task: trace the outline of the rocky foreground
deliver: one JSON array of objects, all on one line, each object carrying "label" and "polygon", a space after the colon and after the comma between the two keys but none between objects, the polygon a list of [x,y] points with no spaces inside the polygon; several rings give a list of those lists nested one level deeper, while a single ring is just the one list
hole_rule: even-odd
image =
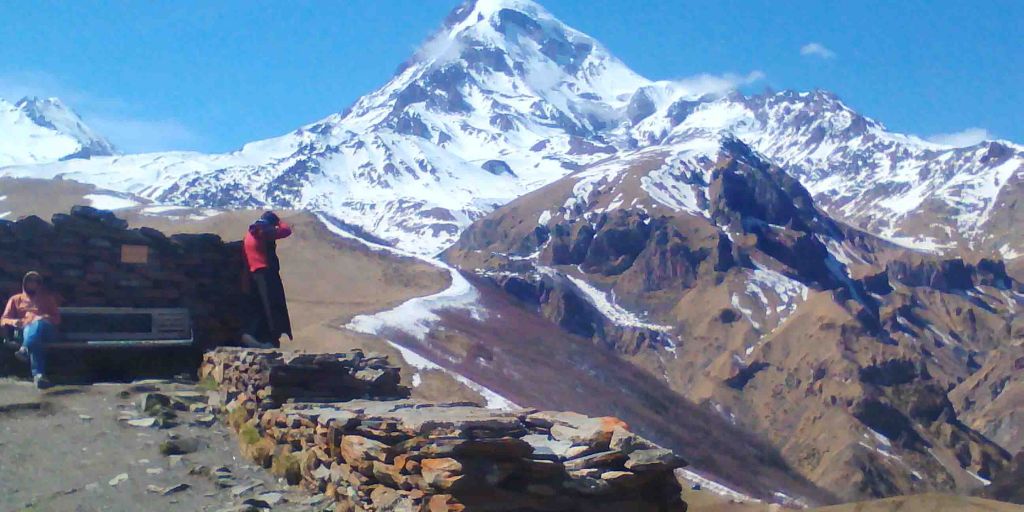
[{"label": "rocky foreground", "polygon": [[593,418],[570,412],[548,412],[526,409],[500,412],[465,403],[436,404],[405,398],[408,391],[398,385],[398,372],[385,358],[356,351],[342,354],[288,355],[273,351],[221,348],[206,354],[199,373],[202,381],[219,388],[230,425],[238,431],[243,454],[280,477],[327,497],[338,511],[462,511],[536,510],[553,511],[656,511],[685,510],[674,470],[685,464],[678,456],[630,432],[627,424],[613,417]]}]

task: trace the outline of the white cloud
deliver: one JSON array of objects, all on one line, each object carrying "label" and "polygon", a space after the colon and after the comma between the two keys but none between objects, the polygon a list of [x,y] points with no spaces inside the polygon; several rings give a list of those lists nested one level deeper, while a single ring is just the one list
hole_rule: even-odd
[{"label": "white cloud", "polygon": [[84,119],[95,131],[108,139],[120,150],[127,153],[138,153],[195,148],[202,140],[200,136],[175,119],[144,119],[114,116],[110,117],[95,115]]},{"label": "white cloud", "polygon": [[823,59],[831,59],[836,57],[836,53],[822,44],[817,42],[811,42],[804,45],[800,48],[800,54],[806,56],[819,57]]},{"label": "white cloud", "polygon": [[128,153],[189,149],[197,149],[203,138],[174,118],[156,119],[138,113],[139,109],[118,98],[97,96],[66,84],[52,75],[38,72],[15,72],[0,75],[0,97],[14,103],[25,96],[57,97],[81,116],[86,125],[92,127],[95,132],[111,141],[119,150]]},{"label": "white cloud", "polygon": [[992,140],[994,137],[987,129],[975,127],[971,127],[958,132],[931,135],[926,138],[928,141],[954,147],[962,147],[971,146],[986,140]]},{"label": "white cloud", "polygon": [[688,93],[696,96],[725,94],[744,86],[763,80],[766,76],[762,71],[756,70],[744,75],[728,73],[722,75],[700,74],[675,80],[676,84]]}]

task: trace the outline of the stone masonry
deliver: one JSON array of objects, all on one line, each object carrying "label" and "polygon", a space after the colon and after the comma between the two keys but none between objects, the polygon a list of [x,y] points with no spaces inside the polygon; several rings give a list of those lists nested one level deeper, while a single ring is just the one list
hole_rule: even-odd
[{"label": "stone masonry", "polygon": [[128,229],[127,222],[108,212],[78,205],[68,214],[54,214],[51,224],[33,215],[14,222],[0,220],[0,294],[4,299],[20,291],[22,274],[32,269],[41,272],[50,288],[59,294],[62,306],[147,307],[187,307],[192,315],[196,334],[201,345],[209,347],[237,340],[239,327],[239,305],[243,304],[241,285],[242,267],[240,242],[225,243],[217,235],[176,235],[169,237],[151,228]]},{"label": "stone masonry", "polygon": [[407,398],[408,390],[398,385],[398,370],[383,357],[356,351],[342,354],[286,355],[274,350],[253,350],[225,347],[206,353],[199,375],[225,405],[228,423],[238,431],[243,454],[289,481],[332,499],[335,511],[685,511],[673,470],[686,464],[678,456],[630,432],[628,426],[616,417],[593,418],[575,413],[522,409],[506,411],[486,409],[470,403],[435,404]]}]

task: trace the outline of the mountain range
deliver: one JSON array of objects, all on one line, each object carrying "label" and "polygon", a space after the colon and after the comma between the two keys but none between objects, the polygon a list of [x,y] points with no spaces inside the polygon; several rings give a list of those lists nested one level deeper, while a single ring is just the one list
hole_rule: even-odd
[{"label": "mountain range", "polygon": [[[537,389],[524,392],[513,373],[488,371],[487,365],[530,371],[510,341],[529,339],[555,354],[568,337],[600,347],[643,375],[623,382],[626,396],[682,396],[746,432],[761,436],[795,472],[822,492],[794,483],[777,500],[874,497],[935,490],[969,492],[1007,473],[1024,431],[1019,405],[1024,326],[1017,317],[1024,290],[1003,262],[1024,254],[1017,204],[1024,191],[1024,147],[1004,140],[952,148],[888,130],[827,91],[742,93],[675,81],[652,81],[633,72],[593,38],[567,26],[531,0],[474,0],[459,6],[385,85],[338,113],[273,139],[253,142],[225,155],[179,152],[121,155],[56,99],[0,103],[0,176],[76,180],[133,196],[141,202],[220,208],[284,208],[310,210],[383,244],[424,256],[441,256],[489,294],[491,306],[446,310],[428,336],[396,326],[380,331],[452,365],[520,401],[567,385],[556,378],[530,380]],[[652,419],[637,418],[650,437],[686,453],[683,437]],[[514,313],[560,333],[539,336],[522,322],[495,334],[485,326]],[[764,482],[729,473],[731,465],[714,474],[767,500],[773,495]]]}]

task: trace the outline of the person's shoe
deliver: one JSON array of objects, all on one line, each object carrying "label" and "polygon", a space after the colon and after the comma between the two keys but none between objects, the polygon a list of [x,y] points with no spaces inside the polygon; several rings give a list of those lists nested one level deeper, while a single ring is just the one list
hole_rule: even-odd
[{"label": "person's shoe", "polygon": [[14,354],[17,359],[22,362],[28,363],[30,360],[30,355],[25,347],[20,347]]},{"label": "person's shoe", "polygon": [[44,375],[40,374],[34,376],[33,380],[38,390],[39,389],[46,389],[52,386],[52,384]]}]

